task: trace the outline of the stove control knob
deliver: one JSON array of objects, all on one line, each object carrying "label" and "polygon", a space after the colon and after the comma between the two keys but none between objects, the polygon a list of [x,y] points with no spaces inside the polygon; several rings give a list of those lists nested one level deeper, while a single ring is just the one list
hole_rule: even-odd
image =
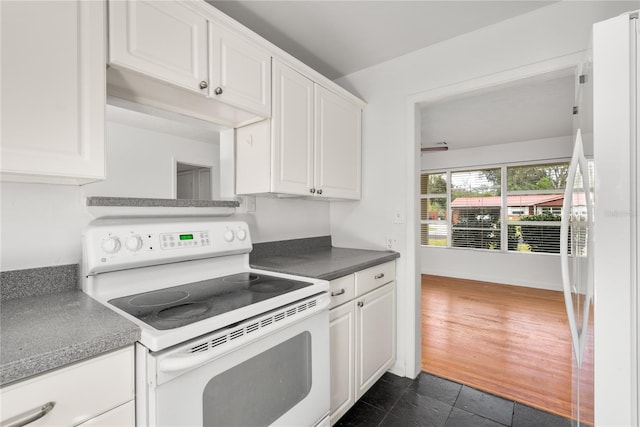
[{"label": "stove control knob", "polygon": [[234,240],[235,236],[234,232],[231,230],[227,230],[224,234],[224,238],[227,242],[231,242]]},{"label": "stove control knob", "polygon": [[244,241],[246,239],[247,235],[246,231],[243,229],[239,229],[237,232],[237,237],[240,241]]},{"label": "stove control knob", "polygon": [[133,252],[140,250],[142,248],[143,244],[141,237],[138,235],[133,235],[126,240],[125,245],[127,249]]},{"label": "stove control knob", "polygon": [[119,251],[121,247],[121,243],[117,236],[112,236],[104,239],[101,246],[103,250],[103,251],[109,254],[113,254]]}]

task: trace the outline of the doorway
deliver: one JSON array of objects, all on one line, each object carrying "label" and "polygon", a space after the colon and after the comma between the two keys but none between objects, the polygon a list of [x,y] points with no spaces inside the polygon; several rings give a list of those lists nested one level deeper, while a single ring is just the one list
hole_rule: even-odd
[{"label": "doorway", "polygon": [[[488,254],[475,250],[448,248],[425,248],[420,245],[420,238],[424,231],[420,209],[421,192],[419,175],[425,168],[418,153],[424,136],[422,123],[424,109],[439,105],[464,105],[464,100],[472,95],[479,95],[506,88],[517,88],[519,84],[553,76],[571,75],[582,57],[577,54],[478,79],[412,96],[408,101],[410,140],[411,149],[407,160],[410,168],[413,200],[414,221],[409,222],[408,232],[415,243],[417,264],[416,275],[418,279],[415,306],[425,308],[422,304],[423,273],[429,273],[433,276],[449,276],[457,280],[471,280],[529,286],[533,285],[530,272],[541,268],[530,265],[528,271],[522,267],[532,263],[524,257],[529,255],[502,253]],[[501,140],[498,144],[485,144],[474,147],[466,147],[466,153],[441,136],[428,142],[430,146],[441,145],[443,141],[447,143],[448,151],[426,152],[429,156],[439,162],[433,169],[462,169],[470,167],[513,161],[527,160],[525,156],[536,156],[536,143],[513,145]],[[560,281],[559,262],[547,259],[548,272],[547,282]],[[545,160],[551,158],[570,157],[571,137],[564,153],[540,156],[535,160]],[[419,310],[414,320],[421,328],[429,328],[422,321]],[[425,331],[416,335],[416,345],[420,342]],[[511,142],[519,142],[518,137],[507,135]],[[494,159],[496,152],[504,156],[499,162]],[[460,158],[472,158],[471,162],[461,163]],[[518,277],[529,278],[519,283]],[[502,268],[504,272],[491,275]],[[554,144],[547,141],[547,148]],[[519,277],[517,270],[523,270]],[[420,361],[424,360],[421,354]],[[561,289],[560,283],[557,290]]]}]

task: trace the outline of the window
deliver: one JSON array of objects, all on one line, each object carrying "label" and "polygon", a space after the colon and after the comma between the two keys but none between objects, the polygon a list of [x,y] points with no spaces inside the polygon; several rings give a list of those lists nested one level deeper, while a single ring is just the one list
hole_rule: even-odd
[{"label": "window", "polygon": [[483,249],[500,249],[501,186],[500,181],[501,169],[494,169],[451,172],[451,219],[452,231],[451,246],[456,247]]},{"label": "window", "polygon": [[[421,175],[421,245],[526,252],[559,253],[560,221],[568,168],[568,162],[543,164],[503,166],[472,170],[428,172]],[[501,225],[506,223],[506,231]]]},{"label": "window", "polygon": [[524,206],[524,212],[516,214],[515,210],[507,216],[508,251],[554,253],[560,253],[560,227],[561,213],[568,170],[568,163],[555,163],[550,164],[507,167],[507,206]]},{"label": "window", "polygon": [[421,198],[420,202],[421,210],[421,245],[438,246],[447,246],[448,227],[447,222],[448,205],[447,202],[447,173],[437,173],[435,174],[422,174],[420,186],[421,192]]}]

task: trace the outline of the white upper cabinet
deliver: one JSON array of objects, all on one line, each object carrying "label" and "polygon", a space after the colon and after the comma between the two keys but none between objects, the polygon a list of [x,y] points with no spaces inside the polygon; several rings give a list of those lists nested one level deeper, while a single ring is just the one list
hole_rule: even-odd
[{"label": "white upper cabinet", "polygon": [[105,6],[104,2],[70,1],[0,1],[1,31],[1,73],[2,83],[0,117],[1,172],[3,180],[51,183],[80,184],[103,179],[105,174],[104,159],[105,53]]},{"label": "white upper cabinet", "polygon": [[210,23],[209,25],[211,60],[210,95],[223,101],[254,112],[265,117],[271,116],[271,57],[269,53],[259,47],[249,40],[221,25]]},{"label": "white upper cabinet", "polygon": [[315,146],[314,179],[316,191],[329,198],[359,199],[361,192],[361,111],[359,107],[319,85],[315,85]]},{"label": "white upper cabinet", "polygon": [[178,2],[172,1],[152,1],[137,0],[133,1],[109,1],[109,40],[110,44],[109,59],[111,64],[125,67],[143,74],[154,77],[196,92],[208,93],[208,61],[207,22],[206,18]]},{"label": "white upper cabinet", "polygon": [[313,177],[314,141],[313,128],[314,116],[313,109],[314,83],[293,69],[274,61],[273,66],[273,90],[274,98],[272,115],[273,159],[273,172],[271,176],[272,192],[300,195],[310,195],[313,188]]},{"label": "white upper cabinet", "polygon": [[[273,193],[331,199],[359,199],[361,192],[361,110],[360,106],[322,87],[305,76],[274,58],[273,63],[273,103],[270,135],[264,131],[264,125],[253,124],[237,134],[236,167],[236,194]],[[270,179],[270,185],[263,184],[266,170]],[[252,172],[258,164],[262,173],[258,176]],[[269,168],[265,168],[265,162],[269,162]]]},{"label": "white upper cabinet", "polygon": [[109,1],[109,58],[108,89],[110,95],[229,126],[236,127],[270,117],[271,107],[271,53],[258,42],[216,20],[215,14],[206,12],[214,9],[202,2],[142,0]]}]

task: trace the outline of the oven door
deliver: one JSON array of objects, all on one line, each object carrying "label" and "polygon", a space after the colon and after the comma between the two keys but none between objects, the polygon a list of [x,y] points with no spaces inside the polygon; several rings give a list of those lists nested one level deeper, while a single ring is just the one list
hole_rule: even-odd
[{"label": "oven door", "polygon": [[[279,313],[245,322],[226,331],[227,338],[240,330],[246,331],[269,320],[263,331],[259,330],[232,342],[233,348],[221,353],[216,347],[211,352],[213,357],[207,360],[209,351],[185,353],[185,349],[199,349],[202,342],[210,346],[222,339],[214,334],[163,354],[147,354],[149,379],[156,373],[154,381],[147,381],[148,421],[144,424],[163,426],[264,426],[268,425],[313,426],[321,422],[328,415],[330,406],[328,297],[324,295],[316,299],[312,308],[298,303],[280,310],[285,317],[277,321]],[[286,318],[286,312],[294,314]]]}]

